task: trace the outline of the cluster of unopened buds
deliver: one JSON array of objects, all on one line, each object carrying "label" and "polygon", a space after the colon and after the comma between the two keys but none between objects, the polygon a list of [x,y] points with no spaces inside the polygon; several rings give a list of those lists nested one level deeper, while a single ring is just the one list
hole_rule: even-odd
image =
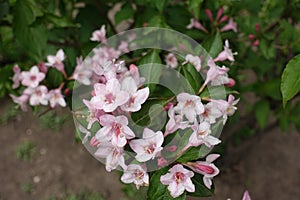
[{"label": "cluster of unopened buds", "polygon": [[[106,170],[110,171],[121,168],[124,172],[120,180],[125,183],[134,183],[137,188],[149,185],[148,165],[155,163],[158,168],[168,165],[168,161],[163,155],[163,151],[174,152],[177,157],[184,154],[190,147],[198,147],[202,145],[209,147],[219,144],[220,140],[212,135],[212,125],[219,120],[224,125],[228,116],[232,115],[236,109],[237,100],[230,94],[227,100],[206,98],[206,105],[199,96],[206,86],[219,86],[224,85],[231,86],[235,84],[234,80],[228,77],[229,68],[219,66],[215,63],[227,60],[233,62],[235,53],[231,51],[227,40],[223,51],[214,59],[210,58],[207,63],[207,67],[203,67],[201,57],[196,55],[187,54],[184,62],[180,65],[192,64],[198,72],[206,72],[206,78],[198,94],[193,95],[185,92],[180,93],[173,98],[164,107],[168,114],[168,120],[163,130],[154,131],[146,127],[140,132],[135,132],[132,126],[131,114],[140,110],[149,97],[150,93],[149,88],[144,85],[145,79],[140,76],[139,68],[132,63],[129,67],[125,67],[125,61],[116,60],[117,53],[113,56],[105,56],[120,51],[104,46],[93,49],[94,54],[82,64],[82,74],[87,72],[88,77],[83,75],[76,79],[83,84],[89,84],[93,87],[90,98],[84,99],[83,102],[88,110],[86,118],[87,125],[80,124],[79,129],[85,136],[82,141],[95,149],[95,157],[105,160]],[[195,172],[203,175],[203,182],[209,190],[212,186],[212,178],[218,174],[220,170],[212,163],[220,156],[216,154],[209,154],[204,161],[199,161],[179,163],[180,162],[170,163],[171,167],[168,173],[160,177],[161,184],[168,186],[171,196],[175,198],[181,195],[184,191],[195,192],[195,186],[191,179]],[[190,130],[192,132],[186,145],[181,150],[175,145],[164,147],[165,137],[174,134],[179,130],[186,131]],[[172,52],[165,56],[166,65],[170,68],[176,69],[180,62]],[[105,43],[105,28],[93,33],[92,39]],[[95,122],[101,126],[95,131],[91,131]],[[88,81],[91,77],[97,75],[96,82]]]}]

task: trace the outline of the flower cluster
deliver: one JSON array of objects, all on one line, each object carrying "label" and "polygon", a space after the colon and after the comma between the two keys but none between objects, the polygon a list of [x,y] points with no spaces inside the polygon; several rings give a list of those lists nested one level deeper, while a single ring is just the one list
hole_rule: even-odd
[{"label": "flower cluster", "polygon": [[[165,61],[168,67],[176,70],[180,64],[184,68],[188,63],[195,67],[197,72],[206,74],[205,81],[197,94],[190,94],[186,92],[179,93],[164,106],[168,113],[168,120],[163,130],[155,131],[147,127],[140,131],[136,132],[130,118],[132,113],[140,111],[143,104],[147,101],[150,94],[149,88],[144,86],[144,78],[140,76],[139,69],[136,65],[132,64],[127,68],[124,60],[117,60],[120,53],[120,48],[116,50],[106,45],[105,29],[103,27],[98,31],[94,32],[92,40],[101,42],[105,45],[94,49],[93,55],[77,66],[73,77],[83,85],[92,85],[91,97],[82,100],[88,111],[86,118],[87,126],[81,125],[81,132],[85,134],[83,141],[86,144],[89,140],[89,145],[94,148],[94,155],[100,159],[104,159],[107,172],[120,168],[125,171],[120,180],[125,183],[134,183],[138,189],[141,186],[148,186],[150,177],[148,171],[149,163],[155,162],[159,168],[168,165],[168,160],[163,152],[174,152],[178,158],[192,147],[199,147],[203,145],[211,147],[221,142],[214,134],[212,127],[218,122],[225,124],[227,117],[232,115],[236,109],[237,100],[230,94],[227,100],[206,98],[202,99],[199,95],[207,86],[233,86],[235,82],[228,75],[229,68],[224,66],[220,67],[215,63],[227,60],[234,63],[234,54],[229,47],[229,41],[225,41],[224,50],[214,58],[209,58],[206,64],[201,57],[197,55],[187,54],[184,60],[181,64],[174,53],[166,54]],[[167,185],[172,197],[179,197],[184,191],[195,192],[195,186],[192,180],[194,172],[203,175],[203,181],[206,187],[211,189],[213,177],[219,173],[219,169],[212,162],[220,156],[216,154],[212,154],[207,156],[205,161],[186,162],[178,163],[169,169],[169,173],[162,175],[160,180],[163,185]],[[191,133],[184,147],[180,149],[176,145],[170,146],[163,145],[166,137],[172,134],[177,134],[178,129]],[[96,131],[92,128],[95,122],[101,126]]]}]

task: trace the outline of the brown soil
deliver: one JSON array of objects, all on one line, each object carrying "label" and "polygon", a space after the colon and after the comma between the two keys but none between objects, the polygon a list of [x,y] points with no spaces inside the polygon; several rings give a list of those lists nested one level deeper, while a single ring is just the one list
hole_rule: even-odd
[{"label": "brown soil", "polygon": [[[62,196],[62,194],[69,191],[76,192],[87,190],[101,193],[106,200],[118,200],[124,197],[121,189],[122,187],[118,180],[118,172],[110,173],[106,172],[103,165],[92,157],[85,149],[83,145],[76,143],[74,139],[74,126],[71,121],[63,125],[62,130],[57,132],[40,128],[35,117],[33,117],[32,112],[22,114],[18,115],[16,119],[12,120],[7,124],[0,127],[0,142],[1,146],[0,157],[0,200],[45,200],[52,196]],[[240,146],[229,149],[226,155],[220,158],[219,165],[221,163],[222,173],[214,179],[216,190],[215,196],[207,199],[216,200],[225,200],[230,197],[233,200],[240,200],[245,189],[248,189],[252,198],[258,200],[295,200],[300,199],[300,191],[298,188],[300,184],[300,161],[299,157],[300,147],[300,136],[297,132],[285,133],[281,133],[278,127],[269,133],[265,133],[259,137],[246,141]],[[37,151],[34,157],[31,161],[20,161],[15,155],[15,149],[25,140],[31,141],[37,145]],[[33,192],[27,193],[22,190],[22,185],[27,182],[33,182],[33,178],[38,183],[33,183]],[[7,105],[7,101],[1,100],[0,114],[2,113]],[[189,198],[194,200],[200,198]]]}]

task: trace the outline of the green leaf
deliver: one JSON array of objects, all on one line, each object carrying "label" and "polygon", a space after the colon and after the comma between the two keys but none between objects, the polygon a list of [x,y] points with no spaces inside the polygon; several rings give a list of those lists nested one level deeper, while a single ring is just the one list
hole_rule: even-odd
[{"label": "green leaf", "polygon": [[199,19],[200,15],[200,8],[204,0],[187,0],[188,10],[189,8],[190,12],[192,12],[196,19]]},{"label": "green leaf", "polygon": [[220,33],[218,32],[216,32],[215,36],[211,37],[210,37],[206,40],[205,41],[203,44],[203,46],[207,51],[212,58],[213,56],[213,58],[217,56],[222,49],[223,47],[222,39]]},{"label": "green leaf", "polygon": [[79,27],[79,24],[75,24],[67,18],[65,17],[61,17],[54,15],[51,13],[45,13],[45,18],[56,27],[62,28],[69,27]]},{"label": "green leaf", "polygon": [[281,79],[281,90],[283,101],[283,106],[285,106],[287,102],[288,101],[294,97],[300,90],[300,54],[296,56],[291,60],[290,60],[283,72]]},{"label": "green leaf", "polygon": [[193,65],[189,64],[186,65],[182,67],[184,76],[188,81],[190,85],[191,85],[194,90],[195,93],[197,93],[201,86],[203,81],[200,74]]},{"label": "green leaf", "polygon": [[124,20],[128,19],[133,18],[134,14],[134,9],[133,9],[131,4],[129,3],[125,3],[121,8],[115,15],[115,25],[117,25]]},{"label": "green leaf", "polygon": [[203,177],[202,175],[195,173],[194,177],[192,177],[192,182],[194,183],[195,187],[195,192],[191,193],[188,193],[188,195],[198,197],[208,197],[213,195],[214,193],[214,187],[212,184],[212,189],[209,189],[204,185],[202,177]]},{"label": "green leaf", "polygon": [[46,79],[49,85],[53,88],[58,88],[60,85],[64,80],[63,74],[59,71],[57,69],[50,67],[46,75]]},{"label": "green leaf", "polygon": [[163,185],[160,181],[160,177],[165,174],[168,173],[169,168],[167,167],[165,167],[155,172],[150,179],[150,182],[148,191],[147,196],[147,200],[185,200],[186,198],[186,193],[185,193],[180,196],[176,198],[173,198],[167,188],[167,185]]},{"label": "green leaf", "polygon": [[149,87],[150,91],[150,92],[154,91],[155,87],[154,83],[155,84],[159,83],[159,80],[162,73],[162,69],[163,69],[161,65],[156,65],[162,63],[161,59],[156,49],[144,55],[146,56],[142,57],[138,63],[141,76],[142,77],[143,77],[146,79],[145,84]]},{"label": "green leaf", "polygon": [[262,129],[265,128],[268,122],[270,110],[270,105],[268,101],[264,100],[257,102],[255,108],[255,116],[260,128]]},{"label": "green leaf", "polygon": [[162,13],[166,4],[168,3],[168,0],[156,0],[155,3],[156,8],[160,11],[158,12],[161,12]]}]

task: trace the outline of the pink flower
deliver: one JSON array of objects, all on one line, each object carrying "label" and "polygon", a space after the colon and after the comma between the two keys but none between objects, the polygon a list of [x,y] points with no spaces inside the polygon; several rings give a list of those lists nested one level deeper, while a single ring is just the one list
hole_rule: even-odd
[{"label": "pink flower", "polygon": [[204,105],[205,111],[199,116],[200,122],[205,121],[206,121],[211,124],[215,123],[217,118],[221,117],[223,115],[222,113],[213,102],[210,102]]},{"label": "pink flower", "polygon": [[165,61],[167,65],[168,66],[174,69],[175,68],[178,66],[178,62],[176,57],[173,53],[169,53],[165,58]]},{"label": "pink flower", "polygon": [[22,72],[21,74],[22,78],[22,85],[27,86],[33,88],[37,87],[41,81],[45,78],[45,74],[40,72],[37,66],[33,66],[30,70],[31,71],[26,72]]},{"label": "pink flower", "polygon": [[135,184],[137,189],[139,189],[140,186],[147,185],[149,184],[149,176],[147,173],[147,169],[145,165],[129,164],[131,165],[128,165],[124,173],[121,178],[121,181],[125,183],[133,183]]},{"label": "pink flower", "polygon": [[220,31],[223,32],[227,31],[232,30],[235,32],[237,32],[237,25],[233,20],[233,18],[230,18],[228,24],[226,24],[223,28],[222,27]]},{"label": "pink flower", "polygon": [[124,169],[128,168],[127,167],[125,163],[123,152],[124,152],[123,148],[120,148],[113,145],[109,142],[105,141],[106,142],[101,142],[98,146],[98,148],[94,155],[97,157],[106,159],[106,170],[109,172],[115,169],[119,166],[120,166]]},{"label": "pink flower", "polygon": [[94,85],[94,89],[95,93],[96,96],[92,97],[91,102],[93,104],[96,109],[102,109],[106,112],[110,112],[114,111],[117,107],[122,105],[126,103],[129,99],[129,95],[126,91],[121,91],[121,87],[120,84],[117,79],[111,79],[107,81],[106,85],[104,84],[97,83]]},{"label": "pink flower", "polygon": [[194,56],[190,54],[187,54],[185,58],[185,62],[183,64],[187,63],[188,62],[192,64],[193,66],[194,64],[194,66],[198,72],[201,70],[201,60],[199,56]]},{"label": "pink flower", "polygon": [[[205,82],[204,84],[206,85],[210,82],[216,81],[215,80],[215,79],[224,77],[226,78],[228,76],[227,73],[229,70],[229,69],[223,66],[222,68],[216,65],[212,58],[211,57],[208,61],[209,70],[208,70]],[[221,80],[223,84],[224,84],[228,83],[226,81],[225,83]],[[229,83],[229,78],[228,81]],[[214,85],[216,85],[215,83]],[[220,76],[222,77],[219,77]],[[219,84],[219,81],[218,82]]]},{"label": "pink flower", "polygon": [[163,135],[161,131],[155,132],[147,128],[145,128],[143,134],[143,139],[140,139],[132,140],[129,144],[133,151],[137,153],[135,157],[137,161],[141,162],[145,162],[151,159],[154,159],[157,155],[157,154],[164,148],[160,146],[163,144],[164,139]]},{"label": "pink flower", "polygon": [[129,51],[128,47],[128,43],[129,42],[121,41],[120,46],[119,44],[118,50],[124,52],[124,53],[128,53]]},{"label": "pink flower", "polygon": [[63,62],[65,58],[65,56],[64,51],[61,49],[59,49],[56,54],[57,55],[48,55],[47,57],[47,61],[49,61],[45,64],[48,66],[50,66],[55,67],[58,71],[62,72],[65,77],[66,75],[64,68],[64,64]]},{"label": "pink flower", "polygon": [[128,112],[136,112],[140,110],[141,109],[141,105],[146,101],[148,97],[150,92],[148,87],[138,90],[135,80],[131,77],[127,77],[123,79],[121,84],[122,86],[122,90],[127,92],[129,95],[130,96],[128,102],[121,106],[121,109]]},{"label": "pink flower", "polygon": [[107,114],[100,117],[100,123],[103,127],[96,133],[96,139],[100,140],[104,139],[111,142],[114,146],[121,147],[125,146],[127,142],[127,139],[131,139],[135,137],[135,135],[131,129],[127,126],[128,124],[128,119],[124,116],[117,116],[117,117]]},{"label": "pink flower", "polygon": [[85,135],[82,140],[82,144],[86,143],[88,141],[88,137],[92,136],[91,135],[91,132],[86,129],[86,128],[79,124],[78,128],[81,133],[85,134]]},{"label": "pink flower", "polygon": [[213,177],[214,177],[219,174],[219,170],[212,162],[217,159],[220,155],[216,154],[211,154],[206,157],[206,161],[202,161],[190,162],[186,163],[185,165],[192,169],[194,171],[205,176],[203,176],[203,181],[206,187],[210,189],[211,189],[212,181]]},{"label": "pink flower", "polygon": [[243,195],[243,196],[242,200],[251,200],[251,198],[248,191],[246,190]]},{"label": "pink flower", "polygon": [[59,87],[58,89],[50,90],[48,94],[48,99],[50,103],[50,107],[53,108],[57,106],[55,105],[59,105],[65,108],[66,104],[65,100],[61,93],[61,89]]},{"label": "pink flower", "polygon": [[106,113],[102,110],[98,109],[95,108],[94,104],[91,104],[90,101],[83,99],[83,103],[87,106],[89,111],[89,115],[87,120],[88,122],[87,129],[90,129],[94,123],[94,122],[98,121],[98,122],[100,121],[100,117]]},{"label": "pink flower", "polygon": [[172,197],[175,198],[179,196],[184,193],[185,189],[186,190],[189,192],[194,192],[195,190],[195,185],[192,183],[191,178],[192,176],[193,178],[194,174],[193,172],[186,169],[181,165],[179,164],[175,165],[168,171],[170,172],[160,177],[161,184],[168,185],[168,189]]},{"label": "pink flower", "polygon": [[211,102],[215,103],[216,107],[222,112],[224,125],[227,120],[228,116],[232,116],[235,112],[236,109],[237,111],[237,107],[235,106],[239,101],[239,99],[238,98],[236,101],[234,96],[230,94],[227,101],[225,100],[213,100],[212,98]]},{"label": "pink flower", "polygon": [[104,42],[106,41],[106,32],[105,25],[102,25],[100,29],[101,30],[97,30],[92,33],[92,37],[90,39],[91,41],[95,41]]},{"label": "pink flower", "polygon": [[22,80],[21,70],[20,69],[18,65],[16,65],[18,64],[14,65],[13,69],[14,75],[12,79],[13,80],[13,84],[12,88],[15,89],[19,87],[20,83]]},{"label": "pink flower", "polygon": [[80,58],[77,58],[77,65],[74,71],[73,78],[80,83],[86,85],[90,85],[91,83],[91,78],[93,74],[92,70],[88,68],[83,65],[82,57],[78,57]]},{"label": "pink flower", "polygon": [[24,90],[24,94],[30,96],[29,103],[31,106],[35,106],[40,104],[44,105],[48,105],[48,100],[47,96],[48,90],[46,86],[42,85],[35,88],[30,88],[30,87]]},{"label": "pink flower", "polygon": [[130,75],[135,81],[137,86],[139,87],[143,85],[145,81],[145,78],[141,77],[140,76],[138,69],[138,67],[136,65],[132,64],[129,67],[129,71]]},{"label": "pink flower", "polygon": [[169,120],[167,124],[166,123],[166,128],[164,136],[168,135],[169,134],[174,132],[179,129],[184,129],[188,127],[189,122],[187,121],[183,121],[183,116],[179,114],[180,115],[176,114],[175,116],[175,111],[173,107],[173,105],[172,104],[168,111]]},{"label": "pink flower", "polygon": [[24,94],[18,97],[17,97],[14,95],[10,94],[11,99],[12,97],[13,102],[21,106],[22,111],[27,112],[28,110],[27,105],[26,107],[27,100],[28,102],[29,96],[25,94]]},{"label": "pink flower", "polygon": [[205,121],[198,124],[196,120],[194,124],[192,127],[193,131],[194,131],[191,136],[190,136],[188,145],[190,146],[194,146],[196,147],[202,144],[204,144],[208,147],[219,144],[221,141],[217,138],[214,137],[210,135],[211,133],[211,127],[209,123]]},{"label": "pink flower", "polygon": [[108,46],[102,46],[104,47],[94,48],[93,51],[94,55],[92,59],[93,59],[94,62],[100,65],[102,65],[109,61],[114,60],[112,59],[117,59],[120,55],[121,52],[116,50],[112,48],[106,47]]},{"label": "pink flower", "polygon": [[225,42],[224,50],[218,54],[218,55],[214,60],[215,62],[220,61],[228,60],[232,62],[234,62],[235,61],[234,56],[235,55],[237,55],[237,52],[233,53],[231,49],[229,47],[229,43],[227,39]]},{"label": "pink flower", "polygon": [[196,20],[198,19],[192,18],[190,19],[190,23],[187,27],[187,29],[190,29],[195,28],[201,30],[206,33],[208,33],[207,29],[199,22]]},{"label": "pink flower", "polygon": [[204,107],[199,96],[193,95],[191,95],[187,93],[180,93],[177,97],[178,104],[177,105],[174,109],[176,110],[174,111],[182,114],[185,115],[189,122],[193,122],[196,116],[204,112]]}]

